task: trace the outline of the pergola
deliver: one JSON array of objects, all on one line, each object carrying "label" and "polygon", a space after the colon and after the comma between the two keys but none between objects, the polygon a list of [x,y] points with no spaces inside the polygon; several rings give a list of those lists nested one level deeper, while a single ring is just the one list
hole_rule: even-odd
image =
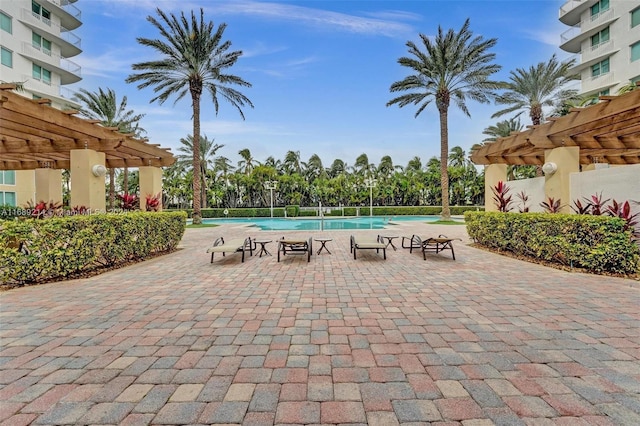
[{"label": "pergola", "polygon": [[[615,166],[640,164],[640,88],[625,94],[617,96],[600,96],[598,103],[584,108],[572,108],[567,116],[553,117],[543,124],[529,127],[525,130],[472,148],[471,159],[475,164],[485,165],[485,207],[487,211],[495,210],[495,206],[491,203],[491,189],[500,181],[506,181],[507,165],[541,165],[544,172],[544,194],[546,198],[569,200],[571,193],[570,188],[571,174],[582,171],[593,170],[604,164]],[[570,208],[566,204],[563,211],[570,212]]]},{"label": "pergola", "polygon": [[50,101],[46,99],[32,100],[13,92],[15,85],[3,84],[0,88],[0,170],[31,170],[39,168],[70,169],[70,151],[80,149],[90,149],[105,154],[106,167],[111,168],[150,166],[161,167],[173,164],[175,159],[169,149],[134,138],[129,134],[118,133],[117,128],[109,128],[99,125],[97,120],[88,120],[73,116],[79,112],[75,110],[59,110],[49,106]]},{"label": "pergola", "polygon": [[[101,126],[98,120],[87,120],[74,116],[78,111],[56,109],[50,106],[50,100],[44,99],[32,100],[13,92],[15,84],[0,84],[0,170],[36,170],[36,195],[40,186],[56,187],[49,182],[59,179],[50,171],[71,170],[71,202],[104,211],[104,169],[109,168],[138,167],[140,171],[141,196],[145,185],[146,193],[156,194],[161,188],[162,166],[169,166],[176,161],[169,149],[134,138],[132,134],[123,134],[112,128]],[[78,194],[74,202],[74,191]]]},{"label": "pergola", "polygon": [[640,163],[640,89],[618,96],[601,96],[599,103],[583,108],[572,108],[567,116],[553,117],[541,125],[528,127],[528,129],[474,148],[471,154],[471,160],[478,165],[500,164],[517,165],[543,165],[545,161],[545,151],[563,147],[579,147],[579,164],[584,165],[599,163],[606,163],[614,165],[636,164]]}]

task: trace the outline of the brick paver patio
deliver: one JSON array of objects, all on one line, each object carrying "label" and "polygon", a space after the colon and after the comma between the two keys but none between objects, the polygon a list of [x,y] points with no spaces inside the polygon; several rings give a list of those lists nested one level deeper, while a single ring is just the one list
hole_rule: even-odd
[{"label": "brick paver patio", "polygon": [[[640,281],[560,271],[512,259],[469,247],[465,227],[403,223],[384,233],[427,236],[443,233],[464,239],[456,244],[456,262],[447,253],[426,258],[406,250],[388,251],[386,261],[372,250],[359,252],[355,261],[349,252],[349,231],[260,232],[236,226],[187,230],[179,252],[91,278],[16,289],[0,293],[0,421],[1,425],[98,424],[226,424],[259,425],[285,424],[416,425],[433,424],[492,425],[640,425]],[[205,248],[218,237],[329,237],[332,255],[288,256],[278,263],[275,256],[249,257],[241,264],[239,255],[217,256],[211,265]],[[275,255],[275,242],[266,246]]]}]

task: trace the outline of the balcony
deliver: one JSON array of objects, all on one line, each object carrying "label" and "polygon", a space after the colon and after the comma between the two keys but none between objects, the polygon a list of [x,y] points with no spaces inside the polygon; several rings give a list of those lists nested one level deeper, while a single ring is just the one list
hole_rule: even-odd
[{"label": "balcony", "polygon": [[614,52],[615,48],[615,44],[613,40],[609,40],[598,44],[582,51],[581,54],[581,63],[586,63],[592,61],[597,61],[605,57],[610,56]]},{"label": "balcony", "polygon": [[582,32],[587,32],[597,27],[605,26],[613,21],[618,18],[613,7],[603,11],[586,19],[580,23],[580,27]]},{"label": "balcony", "polygon": [[75,83],[81,80],[81,67],[77,64],[48,50],[35,46],[27,42],[22,42],[22,54],[36,64],[60,75],[60,82],[62,85]]},{"label": "balcony", "polygon": [[574,26],[580,22],[581,14],[591,6],[597,2],[597,0],[569,0],[560,8],[559,15],[559,20],[563,23],[567,25]]},{"label": "balcony", "polygon": [[41,0],[56,16],[60,18],[61,24],[62,26],[72,30],[76,29],[82,25],[81,18],[81,12],[77,7],[67,0]]},{"label": "balcony", "polygon": [[576,53],[580,52],[582,42],[589,37],[609,25],[618,18],[613,8],[610,8],[584,20],[575,25],[561,34],[561,43],[559,47],[566,52]]},{"label": "balcony", "polygon": [[592,76],[586,79],[583,79],[582,90],[583,93],[599,91],[615,86],[617,83],[613,72],[609,72],[596,76]]},{"label": "balcony", "polygon": [[60,52],[63,57],[72,57],[77,55],[82,52],[81,47],[81,39],[66,28],[53,23],[52,21],[32,12],[30,9],[23,9],[21,11],[21,22],[37,33],[50,40],[60,47]]}]

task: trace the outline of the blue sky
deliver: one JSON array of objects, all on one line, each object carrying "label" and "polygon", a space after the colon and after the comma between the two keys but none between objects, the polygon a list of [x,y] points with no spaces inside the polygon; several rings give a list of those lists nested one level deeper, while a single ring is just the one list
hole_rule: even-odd
[{"label": "blue sky", "polygon": [[[96,91],[100,88],[114,88],[119,99],[127,95],[129,108],[146,115],[141,123],[151,141],[178,152],[179,140],[192,132],[190,99],[185,98],[174,105],[173,98],[162,105],[148,103],[155,93],[150,89],[140,90],[123,80],[132,73],[131,63],[157,58],[152,50],[137,43],[136,37],[158,38],[158,34],[145,17],[155,14],[156,7],[175,14],[205,8],[205,18],[217,24],[226,23],[225,39],[232,41],[232,50],[242,50],[244,54],[231,71],[254,85],[241,91],[253,101],[254,109],[245,109],[245,122],[231,105],[222,102],[217,117],[208,101],[202,104],[202,133],[225,146],[216,153],[228,157],[234,165],[241,159],[237,152],[248,147],[256,161],[264,161],[269,155],[282,160],[288,150],[299,151],[301,160],[306,162],[312,154],[318,154],[327,168],[337,157],[352,165],[360,154],[367,153],[370,162],[377,164],[382,156],[389,155],[395,164],[404,166],[413,156],[419,156],[425,164],[431,156],[439,156],[440,143],[438,113],[434,104],[415,119],[415,107],[385,107],[392,96],[388,87],[408,74],[396,61],[407,54],[406,41],[418,41],[419,32],[432,37],[440,26],[457,30],[469,16],[474,34],[499,39],[495,48],[496,62],[503,67],[496,79],[507,79],[509,71],[548,60],[554,52],[563,60],[569,56],[558,48],[561,33],[568,29],[557,20],[562,0],[485,0],[463,1],[451,0],[377,1],[286,1],[202,0],[197,2],[160,0],[84,0],[75,4],[81,9],[83,24],[76,32],[82,39],[83,54],[71,59],[82,66],[83,81],[69,88]],[[454,107],[449,110],[449,147],[460,146],[467,152],[474,143],[482,142],[482,130],[498,121],[490,117],[497,107],[469,102],[470,119]],[[528,125],[526,113],[522,121]]]}]

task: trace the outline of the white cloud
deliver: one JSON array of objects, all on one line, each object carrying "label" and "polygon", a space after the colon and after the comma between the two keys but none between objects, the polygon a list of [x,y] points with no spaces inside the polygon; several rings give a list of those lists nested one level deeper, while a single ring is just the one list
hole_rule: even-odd
[{"label": "white cloud", "polygon": [[[281,20],[291,21],[333,31],[338,30],[353,33],[372,35],[380,35],[392,37],[400,36],[413,31],[411,26],[394,20],[362,17],[307,7],[276,3],[249,1],[235,1],[231,2],[207,4],[207,9],[217,14],[246,15]],[[399,15],[395,14],[392,18],[397,19]]]}]

